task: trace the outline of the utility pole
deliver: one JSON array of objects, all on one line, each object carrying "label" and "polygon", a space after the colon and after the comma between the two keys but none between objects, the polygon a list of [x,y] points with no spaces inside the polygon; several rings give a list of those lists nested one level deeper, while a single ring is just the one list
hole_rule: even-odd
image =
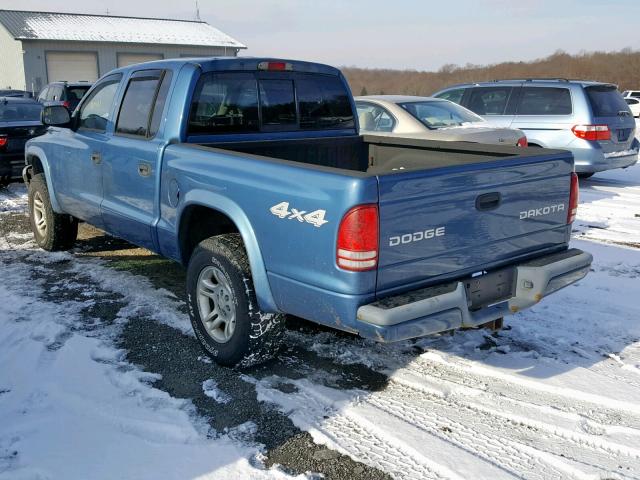
[{"label": "utility pole", "polygon": [[196,10],[196,19],[197,21],[201,21],[200,13],[199,9],[199,5],[198,0],[195,0]]}]

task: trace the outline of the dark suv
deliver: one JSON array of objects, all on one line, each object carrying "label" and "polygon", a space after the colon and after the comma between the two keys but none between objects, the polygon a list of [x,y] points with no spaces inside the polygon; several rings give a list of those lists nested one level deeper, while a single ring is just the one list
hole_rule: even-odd
[{"label": "dark suv", "polygon": [[38,101],[46,106],[57,105],[62,105],[71,111],[74,110],[84,95],[92,85],[90,82],[78,82],[74,83],[68,82],[54,82],[47,85],[38,96]]}]

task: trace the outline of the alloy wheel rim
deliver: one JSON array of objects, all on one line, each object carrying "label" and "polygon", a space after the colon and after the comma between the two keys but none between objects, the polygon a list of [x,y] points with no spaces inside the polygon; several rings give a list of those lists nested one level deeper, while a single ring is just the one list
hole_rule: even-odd
[{"label": "alloy wheel rim", "polygon": [[201,271],[198,278],[197,287],[197,294],[198,306],[200,318],[208,334],[218,343],[226,343],[231,339],[235,331],[236,321],[236,315],[234,298],[230,286],[226,277],[219,268],[212,266],[208,266]]},{"label": "alloy wheel rim", "polygon": [[36,228],[38,232],[41,236],[45,236],[47,230],[46,215],[44,202],[39,192],[34,193],[33,208],[34,223]]}]

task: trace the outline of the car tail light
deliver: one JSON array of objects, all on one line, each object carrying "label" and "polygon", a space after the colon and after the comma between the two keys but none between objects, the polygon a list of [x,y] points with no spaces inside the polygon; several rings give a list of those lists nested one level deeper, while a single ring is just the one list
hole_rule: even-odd
[{"label": "car tail light", "polygon": [[610,140],[611,134],[608,125],[576,125],[571,128],[574,135],[579,138],[592,141],[599,141]]},{"label": "car tail light", "polygon": [[292,64],[284,62],[260,62],[258,65],[258,70],[275,71],[289,71],[293,70]]},{"label": "car tail light", "polygon": [[0,149],[4,149],[6,146],[8,142],[8,136],[6,135],[0,135]]},{"label": "car tail light", "polygon": [[70,102],[68,101],[64,101],[63,100],[62,105],[68,109],[70,108]]},{"label": "car tail light", "polygon": [[528,145],[528,141],[526,136],[524,136],[519,139],[518,140],[516,145],[519,147],[527,147]]},{"label": "car tail light", "polygon": [[352,271],[364,271],[373,269],[377,267],[379,246],[378,239],[379,232],[378,219],[378,208],[376,204],[356,206],[347,212],[341,221],[338,233],[337,248],[337,265],[342,269]]},{"label": "car tail light", "polygon": [[569,206],[567,216],[567,224],[573,223],[576,218],[579,198],[579,186],[578,177],[576,173],[571,173],[570,189]]}]

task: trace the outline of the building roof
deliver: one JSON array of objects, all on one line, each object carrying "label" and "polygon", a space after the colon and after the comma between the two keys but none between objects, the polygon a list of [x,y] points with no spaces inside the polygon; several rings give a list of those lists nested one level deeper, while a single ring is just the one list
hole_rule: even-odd
[{"label": "building roof", "polygon": [[246,46],[205,22],[196,21],[97,15],[43,12],[0,10],[0,22],[16,40],[41,40],[132,43],[224,47],[244,49]]}]

